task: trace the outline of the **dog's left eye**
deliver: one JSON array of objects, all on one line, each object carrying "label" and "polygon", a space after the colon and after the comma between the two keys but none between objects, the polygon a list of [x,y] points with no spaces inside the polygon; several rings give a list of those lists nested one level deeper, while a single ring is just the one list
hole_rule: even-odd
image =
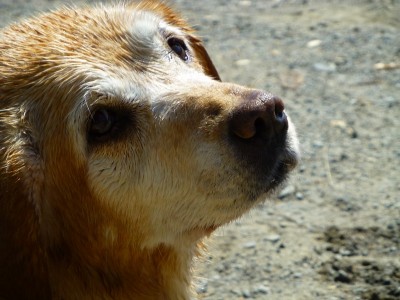
[{"label": "dog's left eye", "polygon": [[171,49],[184,61],[188,61],[189,58],[188,53],[188,49],[185,43],[181,40],[177,38],[169,38],[167,42]]}]

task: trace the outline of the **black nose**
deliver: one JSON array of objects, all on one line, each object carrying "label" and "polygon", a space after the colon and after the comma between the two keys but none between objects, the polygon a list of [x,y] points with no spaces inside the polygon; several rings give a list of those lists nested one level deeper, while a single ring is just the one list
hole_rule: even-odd
[{"label": "black nose", "polygon": [[243,141],[254,142],[260,142],[270,144],[274,144],[283,138],[286,134],[288,127],[288,121],[285,113],[284,112],[284,105],[282,100],[270,94],[259,91],[253,91],[244,97],[243,102],[236,108],[232,112],[230,120],[230,132],[235,138]]}]

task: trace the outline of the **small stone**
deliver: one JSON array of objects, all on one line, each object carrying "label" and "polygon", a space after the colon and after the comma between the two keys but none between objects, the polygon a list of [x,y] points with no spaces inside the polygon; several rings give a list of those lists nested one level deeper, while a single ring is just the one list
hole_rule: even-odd
[{"label": "small stone", "polygon": [[207,293],[208,285],[208,281],[206,279],[202,280],[202,281],[198,283],[196,291],[198,292],[196,293],[202,294]]},{"label": "small stone", "polygon": [[251,298],[251,294],[249,290],[248,289],[244,289],[243,291],[242,289],[242,296],[245,298]]},{"label": "small stone", "polygon": [[316,141],[313,142],[313,147],[316,148],[322,148],[324,145],[325,144],[321,141],[316,140]]},{"label": "small stone", "polygon": [[298,192],[296,194],[296,199],[299,200],[303,200],[304,199],[304,195],[302,193]]},{"label": "small stone", "polygon": [[239,296],[241,295],[239,288],[235,287],[233,288],[231,288],[230,291],[232,294]]},{"label": "small stone", "polygon": [[375,64],[374,65],[374,69],[379,70],[390,70],[400,68],[400,63],[392,62],[386,63],[380,62]]},{"label": "small stone", "polygon": [[322,42],[321,40],[315,39],[316,40],[311,40],[307,43],[307,47],[310,48],[314,48],[320,46]]},{"label": "small stone", "polygon": [[313,66],[314,69],[318,71],[327,72],[335,72],[336,70],[336,65],[333,63],[315,63]]},{"label": "small stone", "polygon": [[350,275],[344,271],[343,270],[339,270],[336,277],[334,279],[336,282],[349,283],[352,281],[351,275]]},{"label": "small stone", "polygon": [[264,239],[264,240],[274,243],[278,242],[281,238],[280,235],[274,234],[273,234],[266,236]]},{"label": "small stone", "polygon": [[286,279],[290,277],[292,273],[292,271],[288,270],[286,271],[284,271],[279,277],[282,279]]},{"label": "small stone", "polygon": [[258,286],[254,289],[255,294],[256,293],[262,294],[266,294],[270,293],[270,288],[264,285],[260,285]]},{"label": "small stone", "polygon": [[287,186],[279,193],[278,199],[282,199],[291,195],[295,192],[296,189],[295,186],[291,185]]},{"label": "small stone", "polygon": [[221,280],[221,276],[219,274],[215,274],[210,278],[214,281],[218,281]]},{"label": "small stone", "polygon": [[242,0],[244,1],[240,1],[239,4],[241,6],[248,7],[252,5],[252,2],[250,1]]},{"label": "small stone", "polygon": [[353,128],[348,128],[347,133],[350,137],[354,139],[358,138],[358,132]]},{"label": "small stone", "polygon": [[395,297],[396,296],[400,296],[400,287],[399,285],[395,291],[394,292]]},{"label": "small stone", "polygon": [[279,225],[281,228],[285,228],[288,227],[287,223],[283,222],[280,222]]},{"label": "small stone", "polygon": [[277,56],[281,55],[281,51],[277,49],[273,49],[272,51],[271,49],[271,55],[273,56]]},{"label": "small stone", "polygon": [[313,249],[316,254],[321,255],[323,253],[323,249],[320,247],[314,247]]},{"label": "small stone", "polygon": [[216,270],[220,273],[222,273],[226,270],[226,266],[225,265],[221,263],[222,264],[220,264],[216,266]]},{"label": "small stone", "polygon": [[294,273],[293,276],[294,278],[298,279],[302,277],[302,274],[300,273]]},{"label": "small stone", "polygon": [[347,124],[344,120],[336,119],[335,120],[331,120],[330,125],[333,127],[335,127],[343,129],[347,128]]},{"label": "small stone", "polygon": [[354,253],[353,252],[349,250],[344,248],[340,248],[339,250],[339,254],[343,256],[352,256]]},{"label": "small stone", "polygon": [[252,241],[245,243],[243,247],[247,249],[255,248],[256,247],[256,243],[255,241]]},{"label": "small stone", "polygon": [[238,60],[234,63],[238,66],[245,66],[250,64],[250,60],[248,59],[241,59],[239,60]]}]

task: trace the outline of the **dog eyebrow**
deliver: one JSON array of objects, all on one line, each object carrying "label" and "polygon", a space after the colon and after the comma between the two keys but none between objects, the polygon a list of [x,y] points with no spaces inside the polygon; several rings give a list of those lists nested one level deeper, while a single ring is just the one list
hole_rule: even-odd
[{"label": "dog eyebrow", "polygon": [[159,31],[161,35],[165,38],[168,38],[172,36],[184,39],[185,38],[186,40],[187,36],[187,33],[182,32],[179,28],[169,24],[162,20],[160,20],[159,25]]}]

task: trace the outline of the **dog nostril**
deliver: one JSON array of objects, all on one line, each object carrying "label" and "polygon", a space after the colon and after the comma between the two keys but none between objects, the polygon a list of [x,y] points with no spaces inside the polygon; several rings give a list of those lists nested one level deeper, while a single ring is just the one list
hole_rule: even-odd
[{"label": "dog nostril", "polygon": [[254,136],[263,132],[265,132],[266,128],[266,124],[264,119],[260,117],[261,118],[257,118],[254,123],[255,131]]},{"label": "dog nostril", "polygon": [[283,100],[277,99],[275,101],[275,117],[277,121],[279,121],[283,120],[285,116],[284,111],[284,105],[282,101]]},{"label": "dog nostril", "polygon": [[233,119],[232,123],[232,127],[231,129],[234,134],[238,137],[242,139],[249,139],[255,136],[257,132],[262,125],[261,126],[262,120],[260,119],[259,121],[255,121],[252,119],[245,119],[247,118],[240,116],[242,115],[238,115],[237,117]]}]

